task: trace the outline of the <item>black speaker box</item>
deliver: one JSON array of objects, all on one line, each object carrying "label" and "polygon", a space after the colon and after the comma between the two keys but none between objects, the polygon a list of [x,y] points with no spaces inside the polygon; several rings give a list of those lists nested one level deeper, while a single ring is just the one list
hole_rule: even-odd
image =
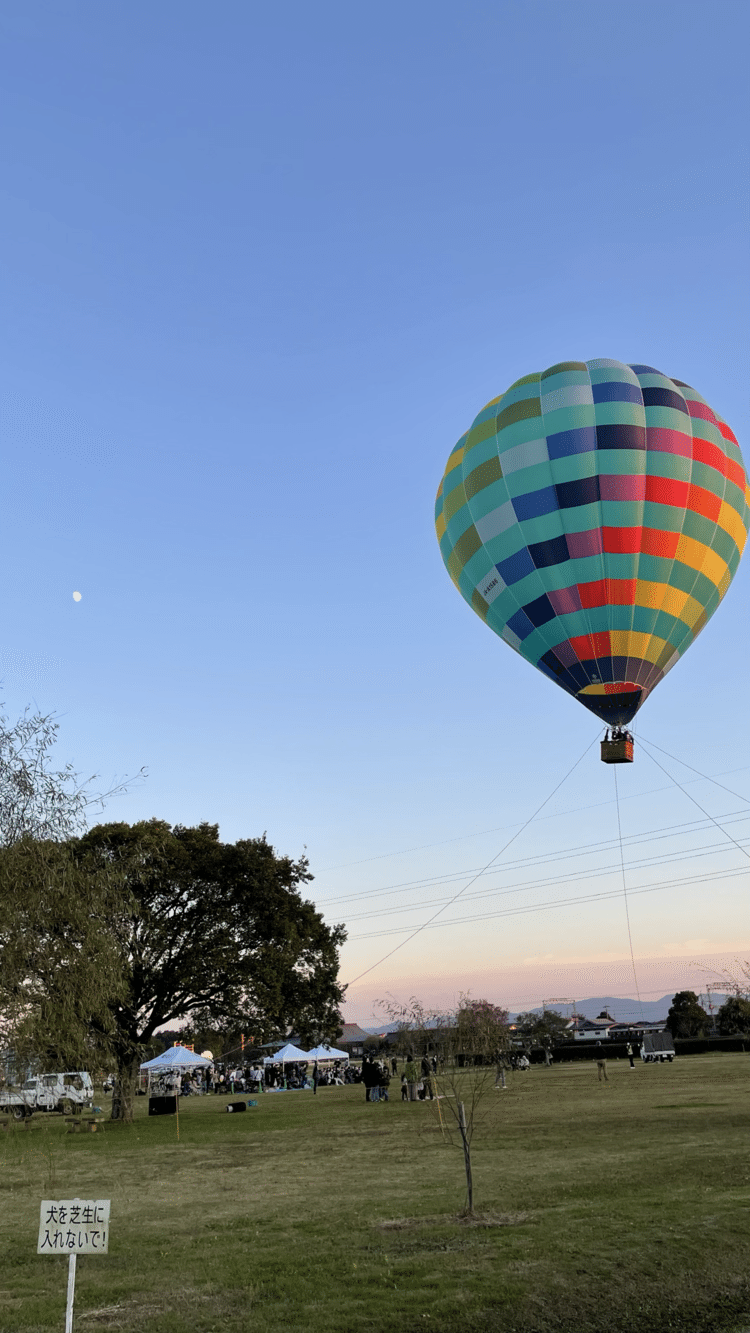
[{"label": "black speaker box", "polygon": [[168,1096],[151,1096],[149,1099],[149,1115],[173,1115],[177,1113],[178,1105],[178,1099],[176,1095]]}]

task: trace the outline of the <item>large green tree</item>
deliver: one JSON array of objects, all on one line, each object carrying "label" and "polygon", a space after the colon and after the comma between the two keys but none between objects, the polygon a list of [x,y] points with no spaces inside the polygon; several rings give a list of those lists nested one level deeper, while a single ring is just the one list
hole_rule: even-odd
[{"label": "large green tree", "polygon": [[723,1035],[750,1035],[750,999],[739,995],[728,997],[718,1010],[717,1017],[719,1032]]},{"label": "large green tree", "polygon": [[525,1040],[542,1045],[551,1045],[570,1036],[569,1020],[557,1011],[545,1008],[542,1013],[531,1011],[518,1013],[515,1023],[517,1033]]},{"label": "large green tree", "polygon": [[[89,1048],[107,1052],[118,1070],[112,1118],[131,1119],[138,1070],[145,1045],[160,1026],[187,1019],[240,1025],[256,1043],[294,1027],[303,1039],[334,1038],[339,1028],[338,950],[345,937],[342,926],[330,927],[299,890],[311,880],[307,861],[278,855],[264,837],[228,844],[220,842],[217,826],[204,823],[188,829],[155,819],[134,824],[102,824],[56,848],[67,868],[69,888],[45,903],[49,880],[43,865],[27,859],[24,889],[33,919],[26,922],[47,952],[55,939],[68,969],[45,967],[26,970],[27,1023],[36,1020],[37,1037],[47,1016],[46,1044],[51,1055],[68,1030],[49,999],[66,993],[65,976],[73,976],[70,959],[77,962],[75,994],[79,996],[77,1033],[87,1024]],[[0,851],[0,883],[11,883],[19,867],[15,848],[7,863]],[[22,962],[24,942],[17,938],[9,941]],[[90,1003],[86,998],[86,975],[94,982]],[[76,882],[80,893],[68,891]]]},{"label": "large green tree", "polygon": [[675,994],[667,1016],[666,1025],[674,1038],[687,1038],[706,1035],[710,1026],[709,1016],[699,1003],[697,993],[690,991],[683,991]]}]

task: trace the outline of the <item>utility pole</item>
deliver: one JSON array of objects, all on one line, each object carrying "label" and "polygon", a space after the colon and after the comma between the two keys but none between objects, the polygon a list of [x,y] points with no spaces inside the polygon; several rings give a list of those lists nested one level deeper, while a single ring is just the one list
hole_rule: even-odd
[{"label": "utility pole", "polygon": [[577,1017],[575,1010],[575,1000],[565,997],[554,997],[543,1001],[543,1006],[545,1009],[547,1004],[562,1004],[571,1006],[571,1012],[569,1016],[571,1018]]},{"label": "utility pole", "polygon": [[706,989],[710,1020],[711,1037],[716,1035],[716,1020],[714,1014],[714,1005],[712,997],[712,990],[716,988],[711,983],[707,983]]}]

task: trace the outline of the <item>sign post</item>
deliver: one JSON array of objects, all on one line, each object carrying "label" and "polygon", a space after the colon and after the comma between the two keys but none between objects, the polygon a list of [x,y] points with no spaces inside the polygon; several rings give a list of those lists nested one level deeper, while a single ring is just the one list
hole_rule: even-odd
[{"label": "sign post", "polygon": [[69,1263],[67,1293],[66,1314],[65,1333],[73,1333],[73,1312],[75,1288],[76,1260],[76,1253],[74,1252],[69,1255]]},{"label": "sign post", "polygon": [[75,1288],[76,1262],[78,1253],[103,1254],[108,1252],[110,1200],[84,1200],[76,1198],[65,1200],[43,1200],[41,1204],[37,1254],[68,1254],[69,1260],[65,1333],[73,1333],[73,1312]]}]

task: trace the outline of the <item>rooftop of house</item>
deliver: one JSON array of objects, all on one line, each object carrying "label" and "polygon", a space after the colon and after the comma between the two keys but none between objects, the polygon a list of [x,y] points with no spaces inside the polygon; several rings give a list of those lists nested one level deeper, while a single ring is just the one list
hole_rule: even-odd
[{"label": "rooftop of house", "polygon": [[341,1036],[337,1039],[339,1045],[350,1044],[363,1044],[373,1041],[373,1035],[363,1029],[356,1023],[344,1023]]}]

